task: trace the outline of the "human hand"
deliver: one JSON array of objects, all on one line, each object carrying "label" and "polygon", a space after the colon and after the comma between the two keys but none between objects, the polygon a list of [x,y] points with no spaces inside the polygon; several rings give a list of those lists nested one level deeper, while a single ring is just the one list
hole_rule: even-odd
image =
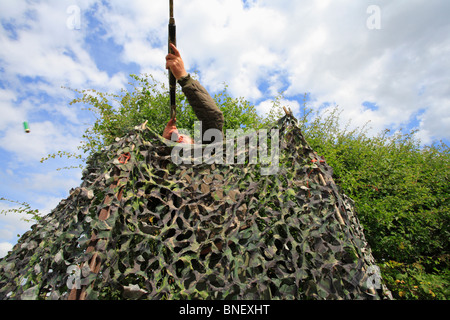
[{"label": "human hand", "polygon": [[176,118],[171,118],[173,119],[170,119],[165,128],[162,136],[166,139],[171,140],[173,132],[174,133],[177,135],[177,139],[178,141],[178,136],[179,134],[175,124],[176,124]]},{"label": "human hand", "polygon": [[178,137],[178,138],[177,142],[180,143],[188,144],[192,144],[194,143],[190,137],[188,135],[180,134]]},{"label": "human hand", "polygon": [[182,61],[181,55],[177,48],[171,42],[170,45],[170,49],[171,47],[173,53],[169,53],[166,57],[166,69],[169,69],[177,80],[181,78],[182,77],[187,75],[187,73],[185,69],[183,59]]},{"label": "human hand", "polygon": [[[175,124],[176,122],[176,118],[171,118],[173,119],[170,119],[165,128],[163,133],[163,137],[168,140],[175,141],[179,143],[192,144],[194,143],[191,138],[187,135],[183,134],[179,134],[178,129],[177,129]],[[172,139],[172,135],[175,133],[174,139]]]}]

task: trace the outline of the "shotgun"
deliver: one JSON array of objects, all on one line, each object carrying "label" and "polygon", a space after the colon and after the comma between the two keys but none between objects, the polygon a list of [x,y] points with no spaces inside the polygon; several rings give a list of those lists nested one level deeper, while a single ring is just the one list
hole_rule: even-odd
[{"label": "shotgun", "polygon": [[[176,79],[172,73],[169,68],[169,77],[170,111],[170,119],[176,116]],[[168,28],[168,33],[169,53],[173,53],[170,47],[170,43],[173,43],[176,47],[176,27],[175,23],[174,14],[173,0],[170,0],[170,16]]]}]

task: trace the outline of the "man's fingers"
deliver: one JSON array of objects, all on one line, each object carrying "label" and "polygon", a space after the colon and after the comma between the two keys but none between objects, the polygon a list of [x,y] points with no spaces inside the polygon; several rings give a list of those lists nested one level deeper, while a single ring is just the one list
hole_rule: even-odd
[{"label": "man's fingers", "polygon": [[170,47],[172,50],[174,55],[178,57],[182,57],[181,56],[179,51],[173,43],[170,43]]},{"label": "man's fingers", "polygon": [[167,57],[166,55],[166,69],[170,69],[170,67],[172,67],[174,65],[176,57],[173,55],[172,54],[169,58],[169,54]]},{"label": "man's fingers", "polygon": [[167,56],[166,54],[166,61],[173,60],[177,59],[178,57],[176,55],[172,54],[168,54]]},{"label": "man's fingers", "polygon": [[168,122],[163,132],[163,137],[170,140],[173,133],[175,133],[177,137],[178,135],[178,130],[175,125],[176,121],[176,120],[175,116],[168,121]]}]

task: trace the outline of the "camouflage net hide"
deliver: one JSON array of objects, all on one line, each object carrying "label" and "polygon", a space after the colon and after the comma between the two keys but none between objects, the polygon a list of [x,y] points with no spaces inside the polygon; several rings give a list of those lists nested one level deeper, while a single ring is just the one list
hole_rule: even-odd
[{"label": "camouflage net hide", "polygon": [[370,288],[374,260],[350,199],[340,193],[332,178],[332,168],[309,147],[292,116],[288,115],[277,122],[280,138],[279,171],[273,175],[260,175],[261,164],[185,164],[175,165],[171,159],[172,144],[144,125],[137,127],[127,135],[88,159],[81,186],[72,190],[70,196],[24,234],[10,253],[0,261],[0,299],[383,299],[392,297],[383,284],[376,290]]}]

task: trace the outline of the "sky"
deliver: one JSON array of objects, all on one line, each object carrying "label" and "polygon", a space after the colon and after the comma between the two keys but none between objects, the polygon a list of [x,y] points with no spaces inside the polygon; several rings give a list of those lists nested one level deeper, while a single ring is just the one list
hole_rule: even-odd
[{"label": "sky", "polygon": [[[306,92],[308,106],[321,112],[339,105],[343,123],[361,127],[369,121],[370,133],[375,135],[383,130],[415,129],[423,144],[450,140],[450,21],[450,1],[444,0],[216,0],[175,0],[175,18],[177,26],[177,44],[189,73],[197,71],[201,83],[213,94],[223,90],[225,83],[231,96],[249,99],[261,114],[268,111],[274,98],[283,92],[282,105],[288,106],[298,115]],[[81,184],[81,169],[56,170],[63,167],[81,164],[72,159],[59,158],[41,162],[42,158],[58,151],[77,153],[83,133],[94,121],[93,116],[79,105],[68,105],[77,95],[69,89],[93,89],[118,94],[122,88],[128,89],[129,74],[151,73],[158,81],[166,82],[165,57],[167,49],[168,0],[115,0],[105,1],[83,0],[0,0],[0,155],[2,162],[0,169],[0,198],[28,203],[42,214],[47,214],[75,188]],[[0,214],[0,257],[4,256],[31,225],[22,220],[23,214]],[[0,201],[0,211],[21,207],[16,203]],[[28,121],[31,130],[28,134],[23,131],[23,121]]]}]

